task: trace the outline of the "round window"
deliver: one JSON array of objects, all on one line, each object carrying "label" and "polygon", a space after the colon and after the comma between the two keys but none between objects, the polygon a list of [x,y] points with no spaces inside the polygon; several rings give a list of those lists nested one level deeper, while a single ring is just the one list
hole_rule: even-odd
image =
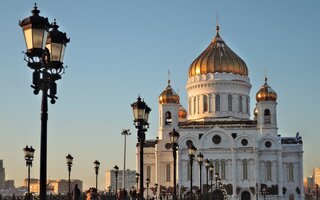
[{"label": "round window", "polygon": [[218,135],[214,135],[212,139],[212,140],[214,144],[218,144],[221,143],[221,137]]},{"label": "round window", "polygon": [[241,143],[243,146],[247,146],[248,144],[248,140],[247,139],[243,139],[242,138]]},{"label": "round window", "polygon": [[170,149],[171,148],[171,144],[170,143],[166,143],[165,146],[166,149]]},{"label": "round window", "polygon": [[272,144],[270,141],[266,141],[265,144],[266,147],[269,148],[273,145]]}]

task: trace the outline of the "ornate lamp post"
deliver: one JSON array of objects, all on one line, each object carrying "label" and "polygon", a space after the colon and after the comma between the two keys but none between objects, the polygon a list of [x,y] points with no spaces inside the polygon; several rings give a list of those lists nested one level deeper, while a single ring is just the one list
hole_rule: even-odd
[{"label": "ornate lamp post", "polygon": [[117,194],[118,185],[117,187],[118,181],[118,172],[119,168],[116,164],[114,167],[116,179],[116,196],[118,193]]},{"label": "ornate lamp post", "polygon": [[95,160],[94,163],[95,167],[93,168],[95,168],[96,180],[96,189],[98,193],[98,175],[100,164],[101,163],[97,160]]},{"label": "ornate lamp post", "polygon": [[136,186],[138,192],[138,187],[139,177],[139,173],[136,173],[135,177],[136,175],[135,179],[136,177]]},{"label": "ornate lamp post", "polygon": [[195,146],[193,144],[189,146],[188,149],[189,152],[188,152],[190,163],[190,176],[191,174],[190,181],[190,191],[192,194],[192,185],[193,187],[192,182],[192,178],[193,180],[192,175],[192,171],[193,161],[195,157],[195,151],[197,150]]},{"label": "ornate lamp post", "polygon": [[150,179],[148,178],[146,178],[147,192],[147,200],[149,199],[149,189]]},{"label": "ornate lamp post", "polygon": [[212,163],[210,163],[209,172],[210,170],[210,190],[212,193],[212,187],[213,175],[214,167]]},{"label": "ornate lamp post", "polygon": [[216,171],[215,175],[215,179],[216,185],[215,183],[216,191],[218,189],[218,185],[219,175]]},{"label": "ornate lamp post", "polygon": [[71,183],[70,179],[71,169],[73,162],[73,158],[69,153],[66,157],[66,161],[68,168],[68,192],[69,200],[71,200],[71,192],[70,187]]},{"label": "ornate lamp post", "polygon": [[210,161],[207,159],[204,160],[206,172],[206,193],[210,192],[209,191],[208,178],[209,173],[208,175],[208,173],[210,165]]},{"label": "ornate lamp post", "polygon": [[176,172],[176,162],[177,158],[176,151],[177,151],[179,147],[178,142],[180,135],[174,128],[169,134],[171,142],[171,146],[173,151],[173,155],[174,173],[173,186],[174,190],[173,199],[176,199],[177,195],[176,188],[176,184],[177,186],[176,181],[177,177]]},{"label": "ornate lamp post", "polygon": [[125,179],[126,175],[125,177],[126,165],[126,137],[130,135],[131,135],[130,130],[128,129],[123,129],[121,135],[125,136],[124,137],[124,159],[123,174],[123,181],[122,179],[123,183],[123,188],[125,188]]},{"label": "ornate lamp post", "polygon": [[199,163],[200,178],[200,194],[202,194],[202,172],[203,158],[203,154],[201,152],[197,155],[198,165]]},{"label": "ornate lamp post", "polygon": [[28,191],[27,196],[28,194],[28,200],[32,199],[31,198],[30,193],[30,167],[32,167],[32,163],[34,155],[35,148],[34,150],[31,145],[30,147],[26,146],[23,150],[24,150],[25,157],[26,163],[27,168],[28,166],[28,184],[27,182],[28,186],[27,187]]},{"label": "ornate lamp post", "polygon": [[137,129],[138,129],[137,133],[138,137],[138,141],[140,145],[140,165],[139,163],[140,173],[140,199],[143,200],[143,193],[144,187],[143,183],[144,179],[142,178],[144,177],[143,170],[143,148],[145,141],[145,133],[147,129],[149,126],[148,122],[149,114],[151,110],[146,104],[145,102],[141,100],[140,96],[139,95],[136,102],[132,103],[131,106],[133,110],[134,118],[134,124]]},{"label": "ornate lamp post", "polygon": [[66,36],[66,34],[58,30],[58,26],[55,20],[51,25],[47,19],[39,15],[40,12],[35,4],[34,8],[32,11],[32,16],[26,18],[19,22],[19,24],[22,28],[23,31],[27,49],[25,55],[25,61],[27,62],[27,66],[33,70],[33,79],[31,87],[34,89],[34,94],[38,94],[41,89],[42,93],[41,120],[41,133],[40,156],[40,200],[46,200],[47,168],[47,131],[48,109],[48,98],[50,98],[53,105],[58,97],[56,96],[57,90],[57,86],[56,81],[59,80],[64,72],[63,61],[66,44],[70,41]]}]

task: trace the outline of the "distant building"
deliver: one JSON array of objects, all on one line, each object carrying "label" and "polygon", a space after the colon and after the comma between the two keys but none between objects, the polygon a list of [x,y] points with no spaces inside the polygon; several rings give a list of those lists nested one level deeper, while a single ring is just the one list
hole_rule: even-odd
[{"label": "distant building", "polygon": [[314,183],[313,178],[313,176],[309,176],[311,177],[305,177],[304,180],[304,185],[305,193],[309,193],[310,191],[313,187],[313,181]]},{"label": "distant building", "polygon": [[4,189],[11,189],[15,188],[14,184],[14,180],[6,180],[5,183]]},{"label": "distant building", "polygon": [[4,189],[5,187],[5,170],[3,166],[3,160],[0,160],[0,189]]},{"label": "distant building", "polygon": [[[52,193],[53,194],[67,194],[68,192],[68,180],[63,179],[60,179],[56,180],[48,180],[47,191],[48,194]],[[31,179],[30,182],[30,192],[38,194],[40,190],[40,183],[39,179]],[[83,191],[83,181],[75,179],[72,179],[71,182],[70,187],[71,193],[76,184],[77,184],[80,191]],[[27,179],[25,179],[24,182],[25,186],[27,186]]]},{"label": "distant building", "polygon": [[313,184],[315,185],[316,184],[320,185],[320,168],[314,168],[313,171]]},{"label": "distant building", "polygon": [[[136,171],[127,169],[125,172],[125,188],[128,192],[129,191],[131,187],[135,187],[136,185],[136,181],[135,177],[136,175]],[[115,170],[108,170],[106,173],[106,190],[109,190],[109,187],[114,192],[116,188],[116,179]],[[117,184],[117,188],[123,188],[122,182],[123,184],[123,170],[119,170],[118,173]]]}]

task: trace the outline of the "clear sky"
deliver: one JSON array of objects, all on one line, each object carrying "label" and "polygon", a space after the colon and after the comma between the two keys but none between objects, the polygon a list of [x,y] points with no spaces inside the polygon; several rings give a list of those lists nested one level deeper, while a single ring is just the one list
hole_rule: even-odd
[{"label": "clear sky", "polygon": [[[245,0],[241,1],[186,0],[164,1],[139,0],[133,1],[108,1],[104,0],[96,1],[58,0],[54,1],[37,1],[42,16],[48,17],[51,22],[56,18],[61,30],[66,31],[71,40],[66,50],[65,63],[68,67],[62,79],[58,83],[58,102],[54,105],[49,105],[48,138],[48,175],[50,179],[68,178],[65,157],[69,152],[74,158],[71,177],[84,180],[84,190],[95,184],[93,160],[101,161],[99,180],[99,189],[105,188],[105,171],[116,165],[123,168],[123,142],[122,129],[129,128],[132,134],[127,141],[128,156],[127,163],[128,168],[135,169],[135,153],[136,131],[132,124],[133,117],[130,105],[140,93],[152,109],[150,116],[150,128],[147,134],[147,138],[157,137],[158,96],[167,85],[167,71],[170,70],[172,87],[180,91],[181,103],[187,108],[185,87],[189,65],[208,45],[215,34],[216,15],[219,11],[220,35],[226,42],[247,64],[252,85],[251,94],[251,113],[255,105],[255,94],[263,83],[266,67],[270,85],[278,94],[278,119],[279,133],[283,136],[295,136],[299,131],[304,141],[304,174],[310,176],[312,168],[320,166],[319,147],[319,119],[320,107],[319,103],[320,49],[320,1],[315,0],[303,1],[290,0],[278,1],[274,0],[264,1]],[[2,0],[0,4],[0,19],[1,23],[0,40],[0,89],[1,93],[0,106],[0,159],[4,160],[6,179],[14,179],[19,187],[27,174],[23,152],[24,145],[31,145],[36,149],[35,158],[31,172],[32,177],[39,178],[40,136],[40,95],[35,96],[31,87],[31,70],[27,67],[22,54],[26,47],[18,21],[30,15],[35,1]]]}]

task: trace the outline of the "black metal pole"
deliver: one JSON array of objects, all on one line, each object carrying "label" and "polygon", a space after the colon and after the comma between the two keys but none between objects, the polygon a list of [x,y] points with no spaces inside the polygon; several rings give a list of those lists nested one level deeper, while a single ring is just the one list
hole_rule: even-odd
[{"label": "black metal pole", "polygon": [[190,181],[190,191],[192,195],[192,172],[193,160],[194,159],[190,158],[190,176],[191,174]]},{"label": "black metal pole", "polygon": [[118,178],[118,174],[119,173],[115,172],[116,178],[116,196],[117,194],[118,185],[117,187],[118,179],[117,181]]},{"label": "black metal pole", "polygon": [[173,162],[174,166],[174,181],[173,179],[174,187],[174,192],[173,196],[174,194],[173,199],[175,200],[177,196],[176,187],[177,184],[176,183],[177,176],[176,173],[176,147],[174,147],[173,150],[173,154],[174,164]]},{"label": "black metal pole", "polygon": [[47,177],[47,131],[48,111],[48,96],[47,91],[48,93],[47,77],[47,73],[48,72],[44,71],[43,76],[43,85],[42,83],[43,89],[42,95],[41,116],[41,136],[40,157],[40,200],[46,200],[46,193],[47,187],[46,189]]},{"label": "black metal pole", "polygon": [[142,123],[140,123],[140,126],[138,132],[138,136],[140,140],[140,189],[139,187],[140,191],[140,199],[143,200],[144,187],[143,180],[144,182],[143,166],[143,147],[145,138],[145,134],[142,129]]},{"label": "black metal pole", "polygon": [[217,191],[218,186],[217,185],[218,178],[216,177],[215,176],[216,185],[215,186]]},{"label": "black metal pole", "polygon": [[210,192],[209,191],[208,178],[208,169],[209,169],[206,165],[206,191],[207,189],[206,193]]},{"label": "black metal pole", "polygon": [[98,172],[96,170],[96,189],[98,193]]},{"label": "black metal pole", "polygon": [[202,200],[202,164],[199,165],[200,169],[200,194]]},{"label": "black metal pole", "polygon": [[149,191],[148,193],[149,187],[149,183],[147,183],[147,200],[149,199]]},{"label": "black metal pole", "polygon": [[30,197],[30,164],[28,164],[28,184],[27,182],[28,186],[28,200],[32,199]]},{"label": "black metal pole", "polygon": [[71,166],[68,166],[68,189],[69,193],[68,191],[69,200],[71,200],[71,188],[70,190],[71,184],[70,176],[71,172]]}]

